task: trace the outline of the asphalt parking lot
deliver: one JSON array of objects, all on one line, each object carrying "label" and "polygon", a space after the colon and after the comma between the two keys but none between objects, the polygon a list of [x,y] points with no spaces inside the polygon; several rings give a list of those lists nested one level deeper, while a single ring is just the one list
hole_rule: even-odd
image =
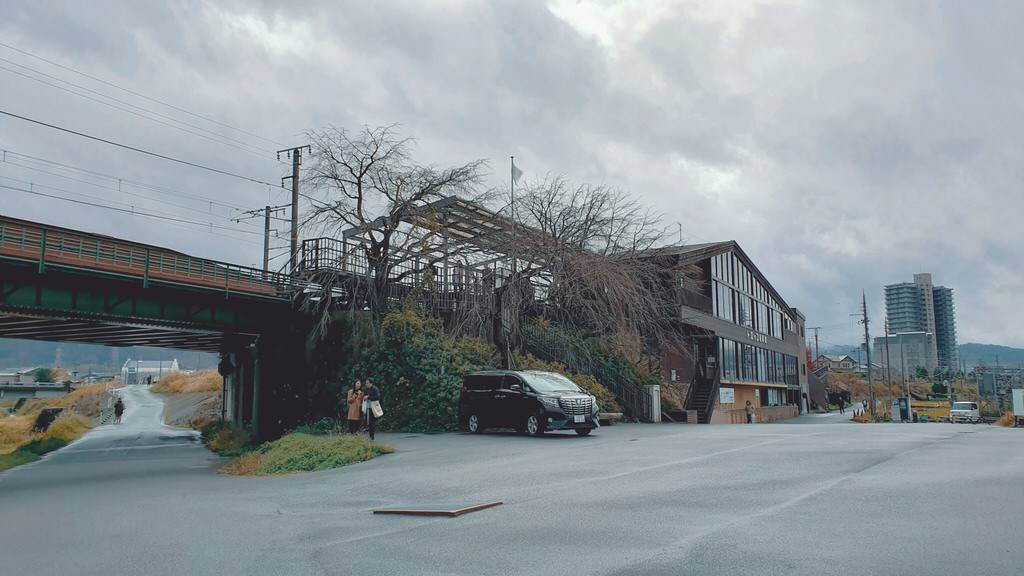
[{"label": "asphalt parking lot", "polygon": [[[398,452],[343,469],[277,478],[226,478],[213,475],[200,448],[187,471],[103,485],[93,481],[78,494],[100,503],[114,499],[134,516],[129,524],[91,524],[77,554],[113,540],[126,557],[115,564],[98,560],[94,574],[113,569],[152,574],[790,574],[916,574],[958,572],[1018,575],[1024,567],[1018,533],[1024,514],[1024,431],[983,425],[919,424],[853,424],[838,418],[808,416],[788,423],[724,426],[618,424],[585,437],[559,432],[535,439],[508,433],[426,435],[378,434]],[[453,518],[372,514],[374,509],[424,505],[464,506],[500,501],[504,504]],[[14,509],[33,509],[33,498],[60,498],[21,489]],[[48,527],[55,542],[74,537],[58,524]],[[4,531],[16,552],[22,532]]]},{"label": "asphalt parking lot", "polygon": [[[1021,431],[988,426],[937,424],[857,424],[809,416],[784,424],[739,426],[623,425],[602,429],[590,439],[562,433],[536,439],[505,435],[394,438],[399,455],[366,466],[387,468],[376,485],[379,506],[436,500],[505,501],[503,506],[426,527],[421,519],[373,519],[375,527],[414,532],[417,549],[426,542],[453,553],[437,570],[466,566],[464,573],[542,573],[556,566],[572,566],[572,572],[591,574],[895,574],[916,574],[968,570],[989,574],[1020,574],[1024,569],[1024,554],[1015,535],[1024,514],[1024,462]],[[395,560],[397,572],[413,571],[428,557],[411,553],[411,564]],[[432,473],[402,478],[401,469],[427,469]],[[469,546],[452,548],[449,540],[454,533]]]}]

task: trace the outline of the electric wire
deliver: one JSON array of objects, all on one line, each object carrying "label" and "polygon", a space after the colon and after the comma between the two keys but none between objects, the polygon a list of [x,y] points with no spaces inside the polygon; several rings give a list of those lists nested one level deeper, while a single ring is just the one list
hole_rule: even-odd
[{"label": "electric wire", "polygon": [[[0,70],[4,70],[78,96],[157,123],[222,144],[235,148],[241,151],[256,155],[265,158],[275,152],[259,148],[240,141],[222,136],[214,132],[179,121],[171,117],[133,105],[92,90],[69,83],[72,86],[145,112],[169,120],[170,122],[151,117],[139,112],[101,100],[85,94],[78,93],[58,85],[0,65]],[[59,82],[67,82],[50,76],[40,72],[34,71],[38,74],[52,78]],[[22,66],[7,60],[0,57],[0,61],[8,62],[16,66]],[[171,122],[185,125],[196,130],[191,130],[177,125]],[[229,141],[238,143],[234,145]]]},{"label": "electric wire", "polygon": [[[0,163],[6,164],[48,174],[78,182],[124,193],[129,193],[121,188],[122,184],[154,192],[158,192],[193,200],[207,204],[219,206],[240,212],[245,211],[241,207],[200,196],[172,189],[140,182],[94,171],[4,149],[0,149]],[[118,184],[116,188],[101,185],[37,167],[13,161],[9,157],[22,158],[24,162],[56,167],[75,173],[82,174],[91,177],[109,180]],[[170,205],[181,206],[176,204]]]},{"label": "electric wire", "polygon": [[[133,196],[142,200],[146,200],[196,213],[234,221],[233,217],[216,214],[211,211],[202,210],[153,197],[137,195],[122,189],[64,175],[33,167],[7,162],[9,164],[31,170],[41,173],[50,175],[121,194]],[[79,193],[67,191],[66,192],[87,197],[95,198],[97,197]],[[6,178],[12,180],[21,181],[17,179],[0,175],[0,178]],[[246,223],[248,226],[254,224]]]},{"label": "electric wire", "polygon": [[27,189],[0,183],[0,187],[14,191],[70,202],[143,217],[153,218],[165,222],[182,225],[189,225],[196,229],[204,231],[208,228],[212,229],[209,233],[223,237],[252,242],[252,239],[245,239],[212,232],[213,229],[225,230],[237,233],[262,236],[262,231],[241,230],[208,222],[202,222],[169,216],[167,214],[151,213],[133,207],[125,208],[59,196],[54,194],[49,194],[33,189],[38,187],[107,202],[106,200],[87,195],[72,192],[62,189],[33,183],[7,177],[3,178],[31,186]]},{"label": "electric wire", "polygon": [[276,185],[265,181],[206,166],[123,144],[79,132],[44,122],[9,112],[4,110],[0,110],[0,114],[43,126],[82,137],[166,160],[224,175],[268,186],[276,186]]},{"label": "electric wire", "polygon": [[200,119],[273,144],[281,148],[288,148],[284,144],[203,116],[153,98],[76,70],[4,43],[0,42],[1,46],[29,57],[46,63],[89,79],[166,107]]}]

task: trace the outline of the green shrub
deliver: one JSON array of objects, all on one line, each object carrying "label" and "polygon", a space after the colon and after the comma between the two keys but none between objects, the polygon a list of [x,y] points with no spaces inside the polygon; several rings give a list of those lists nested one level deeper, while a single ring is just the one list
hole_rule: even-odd
[{"label": "green shrub", "polygon": [[236,456],[246,452],[251,449],[249,431],[234,422],[218,420],[209,424],[201,430],[200,438],[204,445],[210,450],[224,456]]},{"label": "green shrub", "polygon": [[[457,404],[464,374],[472,371],[497,367],[500,360],[495,348],[476,338],[454,339],[445,335],[440,321],[430,317],[419,307],[407,301],[400,309],[388,314],[381,323],[382,340],[377,347],[363,350],[362,356],[348,368],[344,382],[371,379],[380,388],[385,414],[378,424],[381,428],[426,433],[456,430]],[[346,409],[347,386],[338,392],[337,404]]]},{"label": "green shrub", "polygon": [[265,444],[256,450],[242,456],[222,469],[219,473],[234,475],[255,475],[260,476],[296,473],[331,469],[372,459],[381,454],[395,452],[392,448],[375,443],[364,436],[354,435],[330,435],[316,436],[299,433],[292,433],[276,441]]},{"label": "green shrub", "polygon": [[40,459],[39,455],[31,452],[23,451],[18,451],[8,454],[0,454],[0,472],[13,468],[20,465],[36,461]]},{"label": "green shrub", "polygon": [[37,440],[33,440],[21,448],[21,451],[28,452],[40,456],[59,449],[70,443],[63,438],[49,436]]},{"label": "green shrub", "polygon": [[339,434],[344,433],[347,429],[347,424],[339,419],[325,417],[313,422],[305,424],[296,428],[295,433],[310,435],[318,435]]}]

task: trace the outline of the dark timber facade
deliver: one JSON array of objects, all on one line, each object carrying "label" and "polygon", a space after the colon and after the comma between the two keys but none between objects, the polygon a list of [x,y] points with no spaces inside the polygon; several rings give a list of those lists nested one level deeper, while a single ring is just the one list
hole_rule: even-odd
[{"label": "dark timber facade", "polygon": [[737,421],[748,399],[764,421],[794,416],[803,409],[807,384],[804,318],[798,310],[789,306],[734,241],[663,249],[659,258],[679,271],[680,281],[688,284],[679,308],[686,353],[667,352],[662,359],[661,374],[667,397],[673,397],[672,390],[685,391],[685,410],[695,412],[700,423]]}]

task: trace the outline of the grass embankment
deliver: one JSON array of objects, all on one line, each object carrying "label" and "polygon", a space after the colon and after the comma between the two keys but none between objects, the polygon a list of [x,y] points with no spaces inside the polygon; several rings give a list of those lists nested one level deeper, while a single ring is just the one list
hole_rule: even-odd
[{"label": "grass embankment", "polygon": [[[42,455],[67,445],[93,427],[92,418],[99,416],[102,409],[101,402],[102,395],[108,388],[109,384],[96,384],[83,387],[59,398],[33,400],[28,402],[15,414],[8,416],[4,410],[0,419],[0,472],[16,466],[38,460]],[[43,432],[32,431],[41,410],[49,408],[62,408],[64,412]]]},{"label": "grass embankment", "polygon": [[220,474],[240,476],[270,476],[332,469],[372,459],[382,454],[393,453],[394,449],[369,440],[366,436],[345,434],[342,430],[344,423],[331,420],[322,420],[313,424],[307,425],[277,440],[255,447],[248,444],[249,436],[245,430],[232,423],[214,422],[202,430],[202,439],[208,448],[222,455],[238,457],[220,470]]},{"label": "grass embankment", "polygon": [[174,426],[190,427],[199,430],[221,418],[222,404],[223,377],[215,370],[205,370],[189,374],[182,372],[173,372],[166,375],[149,388],[152,393],[173,396],[167,398],[167,410],[165,414],[165,423]]},{"label": "grass embankment", "polygon": [[182,372],[173,372],[164,376],[157,382],[152,385],[151,392],[161,394],[177,394],[221,391],[223,386],[223,379],[216,370],[205,370],[189,374]]},{"label": "grass embankment", "polygon": [[221,474],[248,476],[263,476],[325,470],[336,468],[372,459],[382,454],[395,452],[393,448],[378,444],[361,435],[335,435],[317,436],[299,433],[292,433],[276,441],[265,444],[253,451],[241,456],[220,470]]}]

